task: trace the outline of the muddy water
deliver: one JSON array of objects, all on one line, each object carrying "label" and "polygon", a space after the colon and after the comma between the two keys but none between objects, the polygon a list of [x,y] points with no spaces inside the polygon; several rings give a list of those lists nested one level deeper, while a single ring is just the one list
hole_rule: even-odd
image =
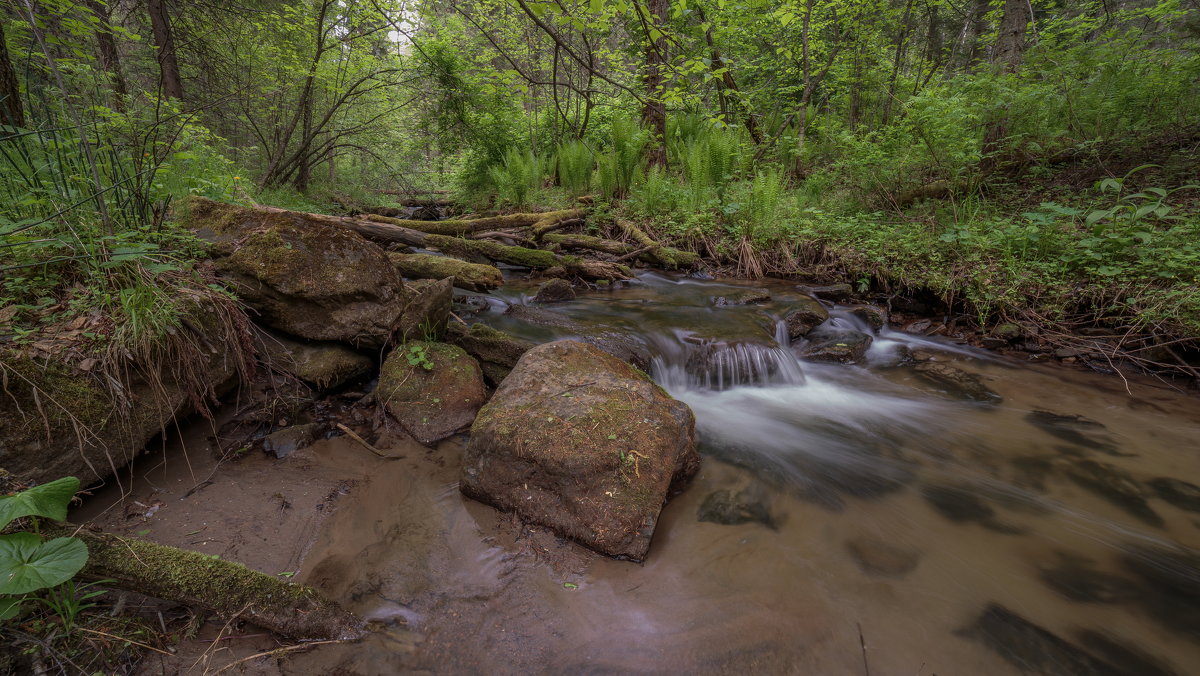
[{"label": "muddy water", "polygon": [[[772,303],[750,307],[711,307],[708,297],[732,291],[719,284],[649,275],[627,288],[590,294],[552,309],[575,318],[591,332],[624,331],[641,337],[660,383],[695,410],[705,463],[691,488],[666,506],[645,565],[608,560],[461,497],[455,485],[461,439],[429,451],[404,440],[383,438],[378,445],[405,458],[380,460],[343,438],[325,440],[283,461],[259,456],[211,468],[154,467],[140,478],[133,495],[156,495],[165,505],[152,516],[111,524],[264,568],[284,568],[375,621],[378,630],[361,644],[325,646],[278,662],[254,663],[264,673],[624,673],[977,674],[1195,673],[1200,667],[1200,493],[1200,401],[1147,381],[1013,362],[941,341],[884,330],[859,366],[802,363],[776,328],[794,288],[775,284]],[[481,321],[540,341],[581,331],[530,326],[501,313],[504,303],[496,300]],[[216,542],[183,537],[201,523],[218,523]],[[503,302],[522,303],[530,290],[514,282],[502,292]],[[930,363],[957,374],[954,382],[928,377]],[[961,376],[997,395],[984,397],[958,386]],[[865,329],[851,314],[834,310],[835,323]],[[202,433],[182,441],[202,456]],[[197,475],[212,482],[188,496]]]}]

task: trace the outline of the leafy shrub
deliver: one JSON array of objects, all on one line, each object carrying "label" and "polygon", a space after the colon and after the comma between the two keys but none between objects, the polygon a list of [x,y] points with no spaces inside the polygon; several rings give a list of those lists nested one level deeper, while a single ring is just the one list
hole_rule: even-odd
[{"label": "leafy shrub", "polygon": [[79,480],[73,477],[65,477],[0,499],[0,530],[19,518],[30,518],[33,530],[0,535],[0,596],[0,620],[16,616],[27,594],[55,587],[70,580],[83,568],[88,558],[87,548],[80,539],[72,537],[61,537],[44,541],[36,531],[36,519],[40,517],[61,521],[67,518],[67,506],[79,488]]}]

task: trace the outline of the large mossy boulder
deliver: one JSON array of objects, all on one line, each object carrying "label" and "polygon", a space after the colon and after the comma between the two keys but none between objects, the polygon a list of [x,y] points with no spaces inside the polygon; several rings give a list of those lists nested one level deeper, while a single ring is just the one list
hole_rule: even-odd
[{"label": "large mossy boulder", "polygon": [[309,340],[340,341],[364,348],[379,348],[388,342],[404,314],[408,299],[403,280],[383,249],[354,232],[298,213],[249,208],[196,198],[187,202],[185,217],[196,234],[211,242],[217,272],[258,315],[261,322],[283,332]]},{"label": "large mossy boulder", "polygon": [[464,494],[547,527],[601,553],[640,561],[645,557],[663,505],[671,494],[681,490],[698,469],[700,459],[695,447],[694,416],[686,404],[673,399],[643,373],[594,345],[564,339],[529,349],[475,420],[464,458],[460,486]]},{"label": "large mossy boulder", "polygon": [[453,345],[431,342],[412,342],[394,349],[383,363],[376,392],[377,399],[408,433],[423,444],[432,445],[470,426],[487,396],[479,364],[462,349]]},{"label": "large mossy boulder", "polygon": [[817,300],[809,296],[801,296],[785,314],[784,319],[789,337],[794,340],[805,336],[828,319],[829,315],[825,307]]}]

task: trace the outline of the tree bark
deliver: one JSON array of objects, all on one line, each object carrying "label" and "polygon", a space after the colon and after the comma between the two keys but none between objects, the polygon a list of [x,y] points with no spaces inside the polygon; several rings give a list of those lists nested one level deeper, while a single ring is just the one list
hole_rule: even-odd
[{"label": "tree bark", "polygon": [[524,227],[541,228],[564,221],[583,218],[587,212],[583,209],[571,209],[540,213],[521,213],[475,219],[461,220],[426,221],[397,219],[374,214],[363,214],[362,219],[394,225],[430,234],[451,235],[463,235],[491,230],[501,230]]},{"label": "tree bark", "polygon": [[106,71],[113,86],[114,98],[114,107],[119,111],[124,111],[124,99],[127,93],[127,85],[120,64],[119,55],[110,22],[111,16],[111,10],[109,6],[99,0],[86,0],[85,4],[99,22],[96,31],[97,48],[100,67]]},{"label": "tree bark", "polygon": [[978,59],[979,50],[978,43],[984,27],[984,20],[990,5],[990,0],[972,0],[962,26],[953,48],[946,70],[947,77],[966,70]]},{"label": "tree bark", "polygon": [[[1003,73],[1012,74],[1019,70],[1026,45],[1026,34],[1031,18],[1029,0],[1005,0],[1003,13],[991,62]],[[1006,113],[1001,113],[985,127],[980,168],[985,174],[995,169],[999,161],[998,155],[1001,149],[1001,143],[1008,135],[1010,120]]]},{"label": "tree bark", "polygon": [[158,51],[157,58],[160,68],[161,87],[164,95],[169,98],[183,99],[183,90],[169,15],[164,0],[147,0],[147,6],[150,17],[154,41]]},{"label": "tree bark", "polygon": [[0,11],[0,124],[8,125],[14,127],[24,127],[23,105],[21,99],[19,81],[10,59],[6,41],[5,30],[8,18]]},{"label": "tree bark", "polygon": [[647,6],[649,15],[646,19],[645,29],[647,39],[645,84],[647,95],[642,114],[644,125],[649,128],[654,137],[648,155],[649,165],[666,167],[667,163],[666,136],[666,109],[663,100],[663,73],[667,61],[665,36],[660,34],[656,39],[650,30],[662,31],[666,23],[671,0],[647,0]]}]

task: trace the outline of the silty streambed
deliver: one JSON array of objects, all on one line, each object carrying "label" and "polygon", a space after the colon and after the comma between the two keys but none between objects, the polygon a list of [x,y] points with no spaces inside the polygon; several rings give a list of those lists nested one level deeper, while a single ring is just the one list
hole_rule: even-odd
[{"label": "silty streambed", "polygon": [[[532,287],[513,281],[478,320],[528,338],[637,336],[659,383],[694,409],[705,465],[689,490],[667,505],[645,565],[608,560],[461,497],[455,487],[460,440],[430,452],[398,442],[408,459],[393,464],[368,455],[343,438],[318,442],[303,462],[351,482],[328,519],[308,529],[296,576],[386,626],[358,646],[325,646],[277,666],[283,673],[387,673],[415,669],[449,672],[733,672],[851,674],[1191,674],[1200,664],[1200,458],[1200,402],[1149,381],[1107,376],[1010,361],[946,342],[883,329],[858,366],[800,361],[777,323],[797,294],[791,285],[774,284],[771,303],[713,308],[709,298],[736,291],[736,285],[648,274],[623,287],[542,308],[572,319],[547,328],[503,313],[507,303],[524,304]],[[264,471],[279,461],[258,456],[222,471]],[[833,324],[868,331],[857,317],[835,308]]]}]

